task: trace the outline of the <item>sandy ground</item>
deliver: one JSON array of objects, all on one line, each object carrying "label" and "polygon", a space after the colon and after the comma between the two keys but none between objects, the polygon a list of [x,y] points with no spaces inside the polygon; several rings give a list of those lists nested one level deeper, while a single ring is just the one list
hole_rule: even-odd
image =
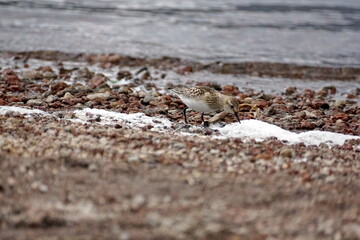
[{"label": "sandy ground", "polygon": [[[62,116],[69,110],[89,106],[120,112],[143,112],[151,116],[167,116],[176,128],[182,126],[181,103],[167,95],[159,94],[149,102],[145,101],[145,96],[122,89],[109,89],[103,86],[104,81],[93,75],[86,76],[87,83],[75,91],[75,86],[66,86],[53,74],[54,82],[46,81],[45,72],[52,72],[48,69],[42,68],[33,74],[42,73],[41,77],[28,73],[26,80],[16,68],[11,70],[2,69],[1,90],[1,105],[39,108],[50,113],[57,112],[56,116],[25,116],[12,111],[0,116],[0,239],[7,239],[350,239],[360,239],[360,140],[348,140],[344,145],[331,147],[325,144],[319,146],[289,145],[276,139],[259,142],[236,139],[216,139],[208,137],[216,133],[205,130],[198,136],[183,136],[149,131],[150,127],[133,129],[120,125],[103,126],[92,122],[85,124],[72,122]],[[286,129],[297,131],[314,129],[359,135],[359,108],[355,101],[336,101],[327,96],[326,90],[318,92],[307,91],[299,93],[290,88],[286,96],[266,96],[255,93],[245,93],[232,87],[222,87],[222,92],[235,95],[258,108],[256,118],[279,125]],[[103,94],[89,101],[89,94],[104,93],[105,88],[112,97],[107,99]],[[190,114],[191,124],[201,124],[197,115]],[[240,114],[243,119],[255,117],[245,111]],[[220,121],[227,122],[235,121],[230,115]],[[288,121],[283,117],[289,115],[295,117]],[[160,107],[167,106],[167,111],[161,111]]]}]

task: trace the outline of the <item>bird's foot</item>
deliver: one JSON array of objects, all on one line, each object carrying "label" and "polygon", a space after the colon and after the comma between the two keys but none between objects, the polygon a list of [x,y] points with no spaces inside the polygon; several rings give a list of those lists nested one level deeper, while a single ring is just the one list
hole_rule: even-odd
[{"label": "bird's foot", "polygon": [[204,128],[208,128],[210,125],[211,124],[207,121],[203,121],[203,126]]}]

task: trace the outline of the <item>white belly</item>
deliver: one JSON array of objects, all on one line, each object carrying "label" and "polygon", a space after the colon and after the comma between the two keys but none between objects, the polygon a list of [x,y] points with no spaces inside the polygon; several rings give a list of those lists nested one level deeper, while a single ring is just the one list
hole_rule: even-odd
[{"label": "white belly", "polygon": [[198,112],[203,112],[205,113],[215,111],[209,107],[205,102],[192,99],[181,97],[180,98],[184,104],[185,103],[188,108],[194,110]]}]

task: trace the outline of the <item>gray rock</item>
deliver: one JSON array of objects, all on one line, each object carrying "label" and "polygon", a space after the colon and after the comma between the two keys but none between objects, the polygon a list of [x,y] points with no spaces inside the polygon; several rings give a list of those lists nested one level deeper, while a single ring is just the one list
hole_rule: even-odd
[{"label": "gray rock", "polygon": [[111,98],[112,97],[110,93],[109,92],[106,92],[102,93],[97,93],[89,94],[88,93],[87,98],[91,100],[98,98],[107,100]]},{"label": "gray rock", "polygon": [[50,103],[51,103],[57,100],[58,98],[57,97],[53,95],[49,95],[45,100],[45,102]]},{"label": "gray rock", "polygon": [[35,106],[42,105],[43,104],[43,100],[39,99],[32,99],[28,101],[27,102],[26,104],[31,106]]},{"label": "gray rock", "polygon": [[33,70],[26,70],[22,72],[22,74],[23,78],[28,79],[38,79],[43,78],[43,74],[40,72]]}]

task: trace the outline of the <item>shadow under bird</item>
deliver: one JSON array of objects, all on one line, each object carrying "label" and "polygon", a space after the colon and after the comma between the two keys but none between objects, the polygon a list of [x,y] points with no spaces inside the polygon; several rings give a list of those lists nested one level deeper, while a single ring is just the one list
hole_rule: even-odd
[{"label": "shadow under bird", "polygon": [[235,97],[231,96],[225,95],[219,92],[212,88],[203,86],[195,86],[193,87],[185,87],[171,89],[182,101],[187,107],[183,111],[184,116],[186,125],[188,123],[186,113],[186,109],[188,108],[201,113],[201,119],[205,126],[209,125],[204,121],[204,113],[207,113],[219,110],[224,110],[225,112],[232,113],[235,115],[240,124],[240,120],[238,114],[239,106],[239,102]]}]

